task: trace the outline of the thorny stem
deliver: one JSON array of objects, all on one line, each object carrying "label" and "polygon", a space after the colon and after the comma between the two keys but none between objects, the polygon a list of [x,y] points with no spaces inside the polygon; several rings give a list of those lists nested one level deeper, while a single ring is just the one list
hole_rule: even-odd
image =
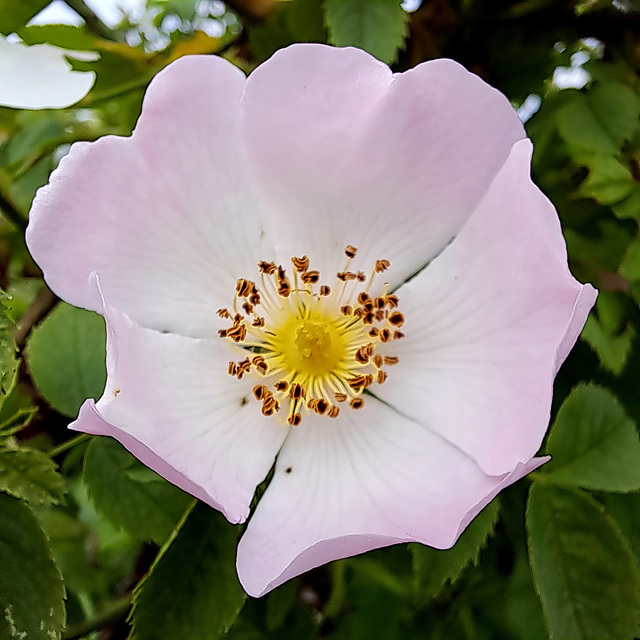
[{"label": "thorny stem", "polygon": [[132,594],[128,594],[111,603],[102,611],[95,616],[84,621],[71,626],[62,635],[62,640],[79,640],[90,633],[101,629],[123,620],[129,611],[132,603]]}]

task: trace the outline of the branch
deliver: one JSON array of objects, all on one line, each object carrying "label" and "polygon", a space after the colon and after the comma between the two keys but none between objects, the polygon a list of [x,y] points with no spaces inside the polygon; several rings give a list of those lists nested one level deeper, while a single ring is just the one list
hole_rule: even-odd
[{"label": "branch", "polygon": [[15,341],[18,347],[22,347],[32,329],[52,308],[58,302],[58,298],[53,294],[49,288],[45,285],[36,296],[33,302],[18,321],[16,325],[14,336]]},{"label": "branch", "polygon": [[96,35],[102,38],[113,41],[118,41],[118,38],[114,33],[95,13],[92,9],[85,4],[84,0],[64,0],[65,3],[83,18],[88,29]]},{"label": "branch", "polygon": [[90,633],[112,625],[125,619],[132,602],[132,595],[128,594],[117,600],[111,603],[101,612],[97,615],[82,622],[71,626],[62,635],[63,640],[77,640],[84,637]]},{"label": "branch", "polygon": [[7,219],[13,223],[24,232],[27,227],[27,221],[23,215],[18,210],[1,192],[0,195],[0,209]]}]

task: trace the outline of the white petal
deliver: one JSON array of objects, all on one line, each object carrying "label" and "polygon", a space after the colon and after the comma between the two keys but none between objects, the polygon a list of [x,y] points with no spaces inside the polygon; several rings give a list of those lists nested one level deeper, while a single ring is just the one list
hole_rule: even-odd
[{"label": "white petal", "polygon": [[[82,72],[74,71],[65,56],[80,58],[79,52],[70,52],[48,44],[28,46],[20,42],[10,43],[0,35],[0,105],[10,107],[24,109],[55,109],[68,107],[82,99],[90,90],[94,83],[97,75],[93,72]],[[98,54],[91,52],[92,60]]]}]

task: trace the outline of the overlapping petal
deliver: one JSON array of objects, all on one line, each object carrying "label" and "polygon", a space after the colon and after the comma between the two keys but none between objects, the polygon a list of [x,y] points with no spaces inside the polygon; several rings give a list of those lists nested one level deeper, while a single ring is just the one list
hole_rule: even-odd
[{"label": "overlapping petal", "polygon": [[543,463],[545,459],[536,459],[507,476],[494,477],[484,474],[474,461],[444,440],[375,399],[370,399],[360,411],[346,411],[334,422],[311,416],[302,428],[293,430],[280,453],[271,484],[255,511],[239,544],[237,566],[241,583],[250,595],[259,596],[294,576],[332,560],[395,543],[414,540],[439,548],[451,547],[464,527],[502,488]]},{"label": "overlapping petal", "polygon": [[121,313],[107,307],[104,311],[108,327],[107,384],[103,397],[95,405],[89,400],[71,428],[114,437],[146,464],[169,480],[223,512],[232,523],[246,520],[255,487],[265,478],[288,432],[288,427],[263,419],[258,403],[250,401],[252,381],[237,381],[227,375],[228,347],[222,341],[190,338],[172,334],[165,334],[138,326]]},{"label": "overlapping petal", "polygon": [[566,250],[555,208],[529,179],[531,146],[528,141],[517,142],[510,156],[470,220],[450,246],[418,276],[398,291],[405,317],[406,338],[393,346],[400,360],[387,381],[375,393],[405,415],[434,430],[474,458],[487,473],[500,474],[512,470],[517,462],[527,462],[538,450],[549,421],[554,374],[583,326],[596,294],[590,285],[580,285],[568,271]]},{"label": "overlapping petal", "polygon": [[75,144],[51,178],[51,183],[39,191],[33,206],[27,237],[28,246],[54,292],[75,305],[98,310],[88,283],[89,273],[98,271],[106,298],[143,326],[200,337],[216,334],[215,311],[231,301],[238,276],[255,273],[257,260],[271,258],[272,250],[247,169],[247,164],[238,128],[238,107],[245,80],[243,73],[228,62],[218,57],[190,56],[179,60],[159,74],[148,89],[139,123],[131,139],[109,136],[92,143]]},{"label": "overlapping petal", "polygon": [[380,257],[392,261],[391,283],[397,285],[425,264],[447,244],[468,218],[508,155],[511,145],[525,135],[521,124],[505,97],[452,60],[435,60],[394,76],[385,65],[362,51],[307,44],[281,50],[250,74],[242,100],[243,129],[253,165],[269,205],[268,215],[274,226],[274,236],[282,261],[303,251],[309,255],[315,268],[332,275],[337,257],[347,243],[357,246],[369,265]]}]

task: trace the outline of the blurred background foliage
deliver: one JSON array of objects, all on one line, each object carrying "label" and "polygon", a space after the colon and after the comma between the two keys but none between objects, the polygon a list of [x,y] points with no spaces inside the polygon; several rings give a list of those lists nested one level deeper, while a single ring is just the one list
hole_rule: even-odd
[{"label": "blurred background foliage", "polygon": [[[99,52],[98,61],[72,61],[75,69],[96,71],[97,79],[90,93],[71,109],[30,111],[0,108],[0,288],[0,409],[0,637],[31,640],[63,638],[161,640],[260,640],[565,639],[623,640],[638,637],[640,616],[640,342],[640,2],[629,0],[405,0],[275,0],[128,0],[120,12],[112,0],[0,0],[0,32],[29,44],[50,43],[70,50]],[[553,424],[543,448],[554,461],[507,490],[481,513],[450,551],[438,551],[415,544],[389,548],[333,563],[289,582],[260,600],[247,600],[237,581],[234,564],[239,530],[138,463],[115,441],[70,435],[66,427],[86,396],[99,397],[104,383],[104,324],[100,317],[61,302],[48,290],[23,244],[31,200],[73,142],[132,132],[146,86],[157,72],[182,54],[221,54],[247,72],[282,46],[303,41],[359,46],[401,71],[435,57],[453,57],[509,96],[534,142],[533,177],[558,208],[574,274],[601,291],[580,341],[557,376]]]}]

